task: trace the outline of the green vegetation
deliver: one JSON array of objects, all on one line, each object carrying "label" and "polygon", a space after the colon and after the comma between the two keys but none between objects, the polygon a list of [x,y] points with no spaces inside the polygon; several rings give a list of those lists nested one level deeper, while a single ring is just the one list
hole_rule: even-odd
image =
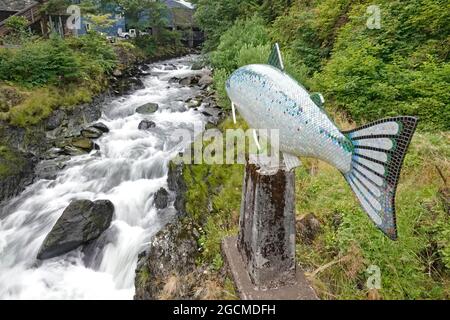
[{"label": "green vegetation", "polygon": [[[384,0],[376,2],[380,9],[380,29],[368,28],[367,23],[373,14],[367,11],[372,1],[325,0],[319,1],[287,1],[283,0],[253,1],[243,6],[240,0],[218,1],[206,1],[198,0],[197,20],[208,32],[207,50],[211,50],[210,59],[213,66],[219,69],[216,78],[218,88],[223,88],[225,76],[244,63],[261,62],[263,50],[257,46],[269,46],[275,42],[280,42],[289,72],[310,90],[322,92],[328,102],[325,106],[331,111],[343,111],[350,119],[361,123],[378,119],[382,117],[404,114],[420,116],[420,128],[427,131],[448,130],[450,122],[450,102],[449,29],[450,9],[448,1],[417,0],[401,1]],[[229,105],[222,101],[224,108]]]},{"label": "green vegetation", "polygon": [[[301,241],[300,236],[297,243],[297,258],[322,299],[367,299],[369,291],[366,286],[368,266],[375,265],[381,269],[382,289],[377,293],[384,299],[450,299],[450,220],[448,214],[448,188],[442,178],[450,176],[449,149],[450,135],[442,133],[423,133],[416,136],[407,155],[397,197],[397,219],[399,230],[399,240],[394,242],[386,238],[373,224],[361,208],[341,174],[335,169],[325,163],[310,159],[304,159],[303,166],[296,171],[296,202],[297,218],[312,213],[320,220],[321,231],[311,243]],[[237,234],[244,166],[240,165],[204,165],[190,165],[184,168],[184,175],[187,185],[187,212],[196,225],[201,227],[202,232],[199,243],[202,250],[198,259],[198,265],[208,264],[218,273],[224,264],[219,245],[225,236]],[[229,118],[219,126],[221,131],[232,128],[246,128],[243,120],[239,118],[235,126]]]},{"label": "green vegetation", "polygon": [[117,58],[114,48],[102,37],[95,32],[82,37],[64,39],[54,36],[47,40],[43,39],[35,39],[24,42],[20,48],[0,49],[0,81],[7,83],[24,97],[15,103],[5,97],[4,104],[9,108],[3,107],[0,114],[0,119],[7,120],[12,124],[24,127],[31,124],[36,124],[50,115],[53,109],[60,107],[66,107],[91,101],[92,97],[106,87],[108,74],[110,74],[117,65]]},{"label": "green vegetation", "polygon": [[17,151],[12,149],[5,146],[0,146],[0,179],[10,176],[15,175],[20,173],[22,168],[24,164],[24,161],[21,155]]},{"label": "green vegetation", "polygon": [[[310,244],[298,239],[297,258],[322,299],[374,299],[377,295],[384,299],[450,299],[450,233],[448,177],[450,173],[450,154],[449,141],[450,106],[449,27],[450,9],[448,1],[417,0],[399,1],[378,0],[381,15],[380,28],[368,28],[367,23],[375,13],[367,8],[374,3],[367,1],[331,0],[310,1],[260,0],[252,1],[230,0],[197,0],[197,19],[209,35],[204,50],[214,68],[215,87],[219,104],[227,110],[230,106],[224,87],[226,79],[236,68],[251,63],[266,63],[272,44],[278,41],[281,45],[287,71],[312,92],[322,92],[327,100],[326,107],[343,129],[385,117],[405,114],[420,116],[421,123],[406,158],[396,199],[399,240],[394,242],[383,236],[362,210],[342,176],[336,169],[316,160],[304,160],[304,166],[296,170],[297,202],[297,218],[313,213],[322,225],[319,233]],[[185,173],[188,183],[187,211],[203,229],[200,243],[203,249],[199,263],[211,265],[217,271],[222,265],[220,242],[224,236],[237,233],[242,181],[243,166],[188,166]],[[377,265],[381,269],[382,289],[374,293],[367,288],[368,266]],[[222,126],[222,130],[233,126],[228,119]]]},{"label": "green vegetation", "polygon": [[[7,20],[7,25],[11,32],[1,41],[15,45],[0,49],[0,89],[8,86],[8,91],[20,92],[21,99],[10,99],[10,94],[0,92],[0,119],[22,127],[35,124],[48,117],[54,109],[88,102],[108,86],[109,77],[115,69],[122,70],[132,65],[138,60],[164,58],[184,53],[186,49],[181,46],[179,33],[165,29],[167,22],[165,18],[167,9],[161,2],[124,0],[116,1],[108,0],[97,2],[86,0],[80,6],[98,28],[111,26],[111,21],[105,13],[108,6],[113,7],[121,4],[134,27],[144,30],[150,27],[154,28],[153,35],[144,35],[130,41],[119,41],[113,44],[98,32],[92,31],[82,36],[61,38],[57,35],[51,35],[49,40],[31,35],[26,29],[27,22],[23,18],[13,17]],[[58,13],[65,9],[70,2],[66,0],[51,0],[44,5],[42,11],[49,13]],[[148,11],[149,19],[137,19]]]}]

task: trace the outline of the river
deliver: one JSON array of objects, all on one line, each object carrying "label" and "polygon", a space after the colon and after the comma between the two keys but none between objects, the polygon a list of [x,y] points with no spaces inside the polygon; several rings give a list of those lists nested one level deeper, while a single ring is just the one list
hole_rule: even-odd
[{"label": "river", "polygon": [[[180,151],[180,146],[170,139],[171,132],[180,128],[193,128],[193,122],[205,121],[200,112],[185,108],[185,100],[198,94],[200,89],[171,84],[168,79],[189,71],[196,57],[190,56],[150,65],[151,74],[143,79],[145,88],[127,96],[121,97],[105,104],[102,117],[99,121],[107,125],[111,131],[96,141],[101,151],[72,158],[53,181],[41,180],[34,183],[20,195],[6,203],[3,209],[3,217],[0,221],[0,299],[132,299],[134,294],[134,280],[137,257],[154,234],[160,230],[175,213],[173,207],[159,213],[153,204],[153,196],[159,188],[166,187],[168,162]],[[36,260],[36,256],[44,239],[69,203],[76,199],[108,199],[115,205],[115,213],[111,227],[101,236],[92,250],[75,250],[63,256],[43,261]],[[148,102],[158,103],[160,107],[156,113],[144,116],[135,112],[136,108]],[[157,124],[157,128],[147,131],[138,130],[138,125],[144,119],[152,120]],[[174,64],[177,70],[167,70],[164,64]]]}]

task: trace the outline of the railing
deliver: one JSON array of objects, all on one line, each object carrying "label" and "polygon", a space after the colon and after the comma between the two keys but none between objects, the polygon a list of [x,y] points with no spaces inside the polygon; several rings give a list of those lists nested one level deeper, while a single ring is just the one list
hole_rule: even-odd
[{"label": "railing", "polygon": [[[28,25],[32,25],[33,24],[41,19],[41,15],[40,10],[42,4],[40,3],[36,3],[20,11],[13,15],[11,16],[20,16],[25,17],[28,21]],[[6,20],[0,22],[0,36],[2,36],[8,33],[8,29],[6,26]]]}]

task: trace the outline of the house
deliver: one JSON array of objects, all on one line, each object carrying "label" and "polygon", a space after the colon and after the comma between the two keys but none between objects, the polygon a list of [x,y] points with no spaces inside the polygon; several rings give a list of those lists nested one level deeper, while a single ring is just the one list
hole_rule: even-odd
[{"label": "house", "polygon": [[8,31],[5,25],[6,19],[12,16],[24,16],[29,22],[29,26],[32,31],[41,30],[41,17],[40,8],[42,4],[43,0],[0,0],[0,36],[5,35]]},{"label": "house", "polygon": [[0,22],[30,6],[37,4],[37,1],[31,0],[0,0]]}]

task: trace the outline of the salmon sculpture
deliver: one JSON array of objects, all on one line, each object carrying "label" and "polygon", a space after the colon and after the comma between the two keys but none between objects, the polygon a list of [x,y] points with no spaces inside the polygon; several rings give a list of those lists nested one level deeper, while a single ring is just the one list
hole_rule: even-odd
[{"label": "salmon sculpture", "polygon": [[284,71],[284,67],[278,44],[275,44],[267,65],[258,64],[245,66],[235,71],[226,82],[227,93],[232,103],[234,120],[235,118],[235,107],[252,128],[279,129],[279,145],[286,167],[290,170],[300,165],[299,156],[318,158],[332,165],[342,173],[365,211],[373,222],[392,240],[397,239],[397,232],[395,210],[395,195],[403,161],[417,124],[418,119],[414,117],[404,116],[380,120],[350,131],[341,131],[323,110],[324,99],[320,93],[309,94],[306,89]]}]

